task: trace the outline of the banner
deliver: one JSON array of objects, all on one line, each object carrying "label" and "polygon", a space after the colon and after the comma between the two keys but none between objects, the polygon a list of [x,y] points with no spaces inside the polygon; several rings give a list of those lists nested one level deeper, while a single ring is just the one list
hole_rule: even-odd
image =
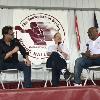
[{"label": "banner", "polygon": [[33,59],[33,63],[38,64],[45,62],[47,58],[47,50],[48,46],[55,42],[53,40],[53,36],[56,32],[60,32],[62,36],[64,44],[66,47],[67,48],[69,47],[68,34],[68,30],[67,15],[67,11],[45,10],[22,10],[18,9],[20,10],[14,10],[13,17],[13,26],[15,26],[16,36],[20,41],[23,46],[25,47],[28,52],[29,50],[29,54],[32,62]]}]

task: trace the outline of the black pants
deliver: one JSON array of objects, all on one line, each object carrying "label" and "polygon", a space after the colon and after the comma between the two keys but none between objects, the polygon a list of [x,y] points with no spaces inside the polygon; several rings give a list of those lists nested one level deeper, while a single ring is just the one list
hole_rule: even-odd
[{"label": "black pants", "polygon": [[31,66],[27,66],[27,65],[23,63],[25,62],[15,62],[17,63],[13,62],[15,63],[2,63],[1,67],[0,65],[0,70],[11,69],[17,69],[23,71],[24,75],[24,87],[27,88],[31,88],[32,87],[31,78]]},{"label": "black pants", "polygon": [[52,85],[55,86],[59,86],[59,83],[61,71],[62,69],[66,69],[67,71],[67,65],[66,61],[62,58],[60,57],[59,53],[55,52],[53,52],[47,60],[46,65],[47,68],[52,68]]}]

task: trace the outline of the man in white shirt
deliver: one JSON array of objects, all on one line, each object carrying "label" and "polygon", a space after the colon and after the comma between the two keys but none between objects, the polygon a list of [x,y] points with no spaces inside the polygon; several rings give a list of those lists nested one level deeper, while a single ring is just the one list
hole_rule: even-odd
[{"label": "man in white shirt", "polygon": [[59,86],[59,82],[61,71],[62,73],[63,74],[65,79],[68,80],[72,77],[72,75],[67,69],[67,65],[66,60],[69,59],[68,50],[65,48],[63,43],[62,42],[61,34],[60,33],[56,33],[54,36],[54,40],[55,44],[48,47],[48,51],[47,54],[49,57],[46,64],[46,67],[51,67],[52,69],[52,85],[55,86]]},{"label": "man in white shirt", "polygon": [[89,27],[87,34],[88,32],[88,36],[90,40],[88,41],[86,45],[87,49],[85,52],[86,53],[81,53],[82,55],[82,57],[77,58],[75,62],[74,75],[75,73],[74,81],[75,79],[75,86],[81,86],[82,84],[81,83],[81,79],[80,78],[83,68],[87,69],[88,67],[95,66],[100,66],[100,35],[99,37],[97,28],[93,27],[91,27],[90,29]]}]

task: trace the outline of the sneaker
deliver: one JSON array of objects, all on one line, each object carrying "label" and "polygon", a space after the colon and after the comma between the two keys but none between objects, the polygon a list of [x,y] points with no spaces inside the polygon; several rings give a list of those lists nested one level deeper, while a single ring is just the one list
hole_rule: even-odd
[{"label": "sneaker", "polygon": [[68,75],[66,71],[64,74],[64,77],[67,82],[68,81],[70,80],[74,77],[74,73],[68,73]]},{"label": "sneaker", "polygon": [[79,87],[83,85],[82,84],[78,84],[74,83],[75,84],[73,85],[78,87],[79,85]]}]

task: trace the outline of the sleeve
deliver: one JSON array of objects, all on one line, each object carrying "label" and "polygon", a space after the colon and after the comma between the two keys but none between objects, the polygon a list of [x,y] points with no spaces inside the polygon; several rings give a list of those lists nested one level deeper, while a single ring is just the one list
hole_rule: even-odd
[{"label": "sleeve", "polygon": [[61,47],[63,51],[64,52],[68,54],[69,54],[69,51],[67,47],[63,44],[61,44]]},{"label": "sleeve", "polygon": [[48,52],[52,52],[50,53],[55,52],[58,51],[56,49],[56,45],[50,45],[48,48]]},{"label": "sleeve", "polygon": [[15,43],[16,44],[14,45],[19,47],[19,50],[25,59],[25,56],[29,54],[30,53],[26,52],[25,48],[22,46],[18,39],[14,39]]},{"label": "sleeve", "polygon": [[71,58],[70,57],[70,52],[68,48],[65,44],[62,43],[60,46],[61,46],[63,52],[67,54],[68,55],[67,59]]},{"label": "sleeve", "polygon": [[49,46],[47,52],[52,52],[52,46]]},{"label": "sleeve", "polygon": [[6,54],[3,52],[3,47],[1,41],[0,43],[0,65],[4,60],[4,58]]}]

